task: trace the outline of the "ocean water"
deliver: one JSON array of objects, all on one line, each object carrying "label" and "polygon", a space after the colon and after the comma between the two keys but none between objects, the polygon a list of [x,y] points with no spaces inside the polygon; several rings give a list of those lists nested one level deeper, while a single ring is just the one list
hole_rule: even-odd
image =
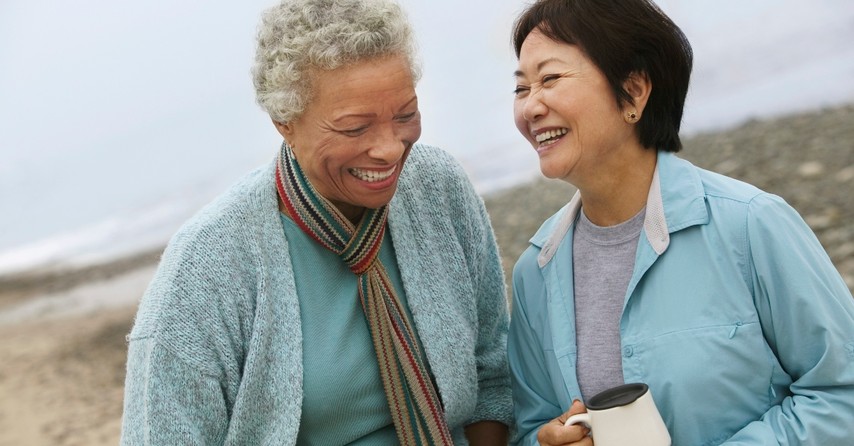
[{"label": "ocean water", "polygon": [[[258,13],[275,2],[269,0],[222,4],[190,0],[176,3],[159,0],[132,5],[98,0],[71,3],[54,0],[36,2],[5,0],[0,11],[0,276],[40,267],[61,267],[99,262],[162,245],[187,218],[249,170],[272,159],[280,140],[265,114],[255,104],[249,75]],[[662,0],[658,3],[682,28],[694,47],[695,65],[683,126],[686,135],[732,127],[748,119],[770,117],[854,101],[854,4],[848,0],[714,0]],[[416,27],[425,74],[418,88],[424,128],[421,141],[442,147],[460,159],[480,193],[488,193],[538,177],[537,157],[517,133],[512,122],[513,57],[508,34],[522,2],[477,0],[469,2],[402,0]]]}]

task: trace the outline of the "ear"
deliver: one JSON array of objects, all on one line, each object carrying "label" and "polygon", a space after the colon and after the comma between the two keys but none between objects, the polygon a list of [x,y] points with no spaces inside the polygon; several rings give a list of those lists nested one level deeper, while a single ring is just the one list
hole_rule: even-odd
[{"label": "ear", "polygon": [[634,104],[624,104],[624,110],[635,109],[639,118],[642,115],[652,90],[652,85],[646,72],[632,72],[623,83],[624,90],[632,97]]},{"label": "ear", "polygon": [[293,135],[293,126],[289,123],[285,123],[272,120],[275,127],[280,134],[284,139],[290,143],[290,139]]}]

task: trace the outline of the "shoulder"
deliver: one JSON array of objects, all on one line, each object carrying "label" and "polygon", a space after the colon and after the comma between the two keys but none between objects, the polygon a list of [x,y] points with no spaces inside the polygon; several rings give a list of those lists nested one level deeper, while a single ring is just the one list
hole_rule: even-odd
[{"label": "shoulder", "polygon": [[458,161],[447,152],[437,147],[419,143],[414,145],[404,167],[404,172],[401,178],[401,186],[404,190],[414,187],[444,188],[450,185],[469,184],[469,180],[464,170]]},{"label": "shoulder", "polygon": [[713,199],[729,200],[738,202],[748,204],[757,197],[766,193],[755,186],[737,179],[697,167],[695,167],[699,175],[702,182],[706,197]]},{"label": "shoulder", "polygon": [[[691,226],[695,223],[704,221],[718,227],[725,226],[737,231],[743,230],[750,214],[757,209],[761,209],[765,203],[781,199],[760,189],[755,186],[740,180],[698,167],[685,160],[672,156],[659,159],[664,161],[665,174],[660,178],[669,228],[675,225],[679,228]],[[680,225],[681,220],[690,219],[689,224]]]},{"label": "shoulder", "polygon": [[765,220],[769,218],[765,223],[773,224],[773,216],[786,216],[800,218],[798,213],[780,196],[765,191],[755,186],[734,178],[702,169],[697,168],[702,182],[706,199],[714,218],[729,217],[736,218],[739,223],[745,223],[749,220]]},{"label": "shoulder", "polygon": [[[409,158],[406,163],[393,204],[404,207],[411,207],[413,212],[424,213],[428,209],[432,212],[440,212],[440,209],[473,209],[483,206],[482,199],[476,192],[466,172],[455,158],[445,151],[439,148],[423,144],[416,144],[411,151]],[[465,216],[457,214],[457,218]]]},{"label": "shoulder", "polygon": [[134,329],[134,336],[146,336],[162,329],[164,323],[175,329],[185,326],[187,321],[200,324],[237,316],[247,312],[258,283],[258,276],[262,270],[260,248],[267,245],[256,240],[272,231],[278,215],[275,209],[275,196],[265,196],[275,193],[268,190],[272,185],[272,170],[267,166],[250,173],[205,207],[181,227],[169,243],[162,257],[156,273],[143,298]]},{"label": "shoulder", "polygon": [[755,197],[763,193],[760,189],[750,184],[728,176],[699,167],[673,153],[659,151],[656,169],[660,182],[661,193],[666,207],[673,206],[680,209],[699,199],[710,201],[721,200],[747,204]]},{"label": "shoulder", "polygon": [[785,252],[796,248],[800,253],[800,257],[806,257],[807,250],[817,258],[827,257],[816,236],[798,212],[781,197],[739,180],[712,172],[697,168],[701,180],[709,216],[708,230],[715,234],[718,241],[732,247],[736,251],[750,254],[753,260],[749,263],[772,261],[778,264],[792,260]]},{"label": "shoulder", "polygon": [[216,255],[239,252],[234,250],[236,244],[245,242],[244,238],[254,230],[261,229],[265,223],[277,215],[274,211],[276,207],[275,190],[272,165],[258,168],[240,179],[226,191],[204,207],[182,226],[171,240],[165,255],[196,256],[207,258],[206,254]]}]

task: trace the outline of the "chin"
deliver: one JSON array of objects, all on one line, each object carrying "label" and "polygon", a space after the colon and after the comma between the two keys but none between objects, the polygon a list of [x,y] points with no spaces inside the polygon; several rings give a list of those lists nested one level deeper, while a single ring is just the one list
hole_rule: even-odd
[{"label": "chin", "polygon": [[371,209],[376,209],[386,205],[390,203],[393,197],[393,193],[391,196],[379,198],[363,202],[360,206]]},{"label": "chin", "polygon": [[547,164],[541,163],[540,168],[541,174],[545,177],[549,179],[559,179],[563,176],[561,171]]}]

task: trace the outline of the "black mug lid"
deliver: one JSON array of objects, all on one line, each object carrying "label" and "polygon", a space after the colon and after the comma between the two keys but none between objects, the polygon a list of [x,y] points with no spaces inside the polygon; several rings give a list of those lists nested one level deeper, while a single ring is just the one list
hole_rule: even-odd
[{"label": "black mug lid", "polygon": [[643,383],[630,383],[608,389],[601,392],[590,398],[586,405],[589,410],[602,410],[625,406],[632,403],[643,395],[648,391],[648,386]]}]

